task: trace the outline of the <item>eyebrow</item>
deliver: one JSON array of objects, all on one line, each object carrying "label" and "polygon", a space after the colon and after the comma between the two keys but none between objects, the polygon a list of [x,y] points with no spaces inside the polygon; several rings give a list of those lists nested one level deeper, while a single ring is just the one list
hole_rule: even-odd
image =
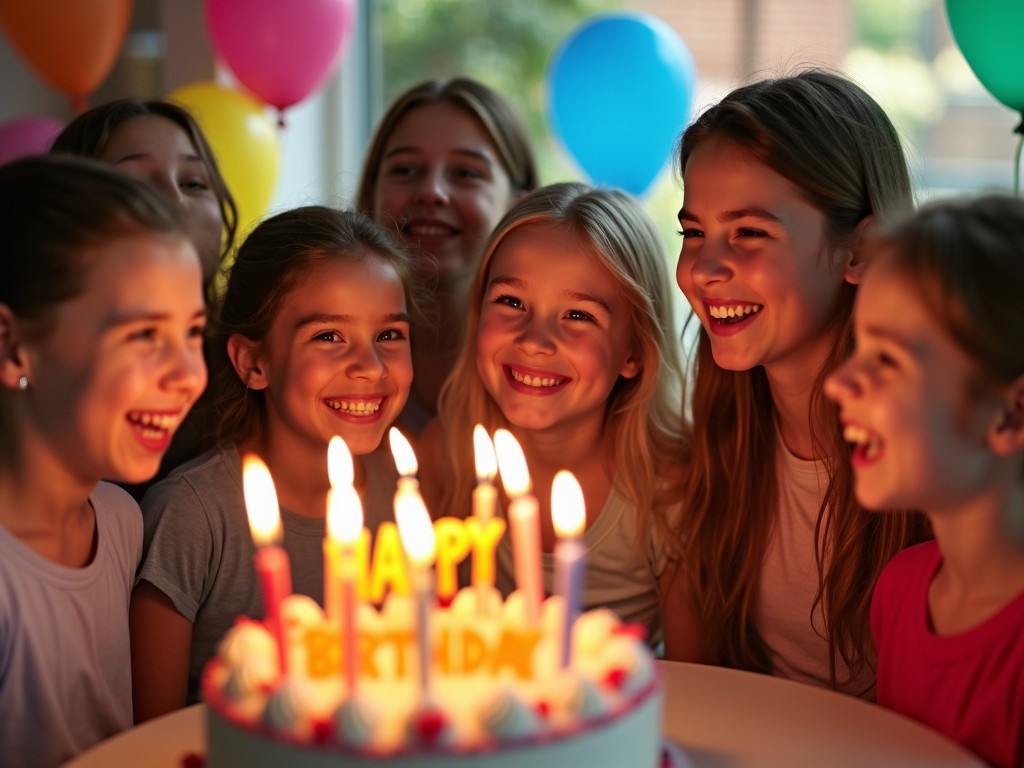
[{"label": "eyebrow", "polygon": [[[355,323],[357,320],[353,315],[341,314],[317,313],[311,313],[298,319],[294,326],[295,330],[299,330],[307,325],[323,323],[342,325]],[[382,318],[382,322],[400,322],[411,323],[411,318],[409,314],[405,312],[399,313],[390,313]]]},{"label": "eyebrow", "polygon": [[898,347],[907,354],[913,356],[918,354],[917,346],[908,338],[887,328],[875,325],[866,325],[863,330],[865,334],[875,339],[880,339],[888,342]]},{"label": "eyebrow", "polygon": [[[753,206],[745,208],[722,212],[715,217],[718,222],[725,223],[748,217],[775,222],[781,222],[781,218],[762,207]],[[699,222],[699,218],[684,207],[678,212],[678,220],[682,221],[685,220]]]},{"label": "eyebrow", "polygon": [[[591,294],[570,290],[561,291],[565,297],[574,301],[593,303],[600,307],[610,314],[614,314],[609,303],[600,297],[595,296]],[[495,286],[507,286],[522,289],[526,287],[525,282],[518,278],[499,275],[488,282],[488,290]]]},{"label": "eyebrow", "polygon": [[[493,165],[493,159],[485,153],[475,150],[463,148],[452,149],[452,154],[465,156],[485,163],[490,166]],[[422,151],[417,147],[410,145],[393,147],[392,149],[383,155],[385,160],[395,155],[406,153],[418,153]]]},{"label": "eyebrow", "polygon": [[[114,330],[124,326],[147,322],[165,322],[171,320],[171,314],[163,312],[154,312],[143,310],[128,310],[114,313],[102,325],[102,331]],[[206,319],[208,311],[204,308],[200,308],[188,319],[192,321]]]}]

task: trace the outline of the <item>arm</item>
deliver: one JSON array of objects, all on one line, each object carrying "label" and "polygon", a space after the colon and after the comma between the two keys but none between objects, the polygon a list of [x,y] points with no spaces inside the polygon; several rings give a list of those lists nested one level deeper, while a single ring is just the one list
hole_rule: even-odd
[{"label": "arm", "polygon": [[664,639],[665,655],[666,660],[702,663],[712,663],[712,659],[706,648],[702,628],[688,595],[679,577],[678,561],[670,561],[658,577],[657,587],[659,598]]},{"label": "arm", "polygon": [[175,609],[169,597],[146,580],[141,580],[134,589],[130,601],[129,616],[134,717],[138,723],[185,706],[187,697],[192,628],[192,623]]}]

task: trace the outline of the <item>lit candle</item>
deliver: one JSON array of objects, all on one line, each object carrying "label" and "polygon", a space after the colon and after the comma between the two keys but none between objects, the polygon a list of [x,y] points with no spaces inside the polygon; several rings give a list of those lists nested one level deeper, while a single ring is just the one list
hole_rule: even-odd
[{"label": "lit candle", "polygon": [[353,484],[354,476],[351,454],[341,437],[334,436],[329,444],[328,453],[329,474],[332,485],[328,498],[327,537],[324,542],[326,583],[325,588],[325,602],[329,619],[340,624],[343,665],[349,696],[355,692],[357,677],[358,631],[356,623],[356,585],[358,577],[357,544],[362,533],[363,517],[361,502]]},{"label": "lit candle", "polygon": [[520,446],[511,433],[503,429],[498,429],[493,437],[503,485],[510,498],[508,516],[513,548],[514,567],[517,587],[523,597],[528,624],[535,625],[539,620],[543,592],[539,511],[536,498],[530,493],[530,481],[525,459]]},{"label": "lit candle", "polygon": [[269,470],[263,461],[250,453],[243,459],[243,492],[252,536],[257,548],[254,557],[254,563],[261,586],[264,604],[266,624],[277,642],[280,673],[284,675],[287,671],[286,629],[281,614],[282,601],[291,593],[290,565],[287,554],[280,545],[281,533],[280,513],[275,488]]},{"label": "lit candle", "polygon": [[419,486],[416,476],[418,469],[418,463],[413,449],[407,438],[396,428],[392,427],[389,431],[389,444],[400,476],[397,486],[395,500],[397,504],[399,494],[417,491]]},{"label": "lit candle", "polygon": [[429,668],[431,656],[429,637],[429,624],[430,608],[433,602],[433,588],[431,568],[435,554],[435,537],[433,525],[419,492],[403,494],[396,500],[395,515],[409,567],[410,585],[415,602],[417,621],[417,646],[420,677],[421,700],[428,701],[430,697],[430,681]]},{"label": "lit candle", "polygon": [[551,508],[554,528],[558,538],[553,551],[555,593],[563,598],[565,612],[561,643],[561,666],[566,669],[570,665],[572,628],[582,609],[585,580],[585,564],[586,548],[580,538],[584,530],[586,518],[584,497],[579,483],[570,472],[563,470],[557,473],[552,484]]},{"label": "lit candle", "polygon": [[[497,464],[493,444],[484,427],[478,423],[473,430],[473,437],[477,484],[472,495],[472,505],[473,515],[479,526],[481,531],[485,530],[489,521],[494,517],[497,498],[497,490],[493,483],[497,470]],[[475,553],[472,565],[472,582],[477,591],[477,613],[485,613],[487,600],[495,581],[495,566],[492,552],[491,556],[480,556]]]}]

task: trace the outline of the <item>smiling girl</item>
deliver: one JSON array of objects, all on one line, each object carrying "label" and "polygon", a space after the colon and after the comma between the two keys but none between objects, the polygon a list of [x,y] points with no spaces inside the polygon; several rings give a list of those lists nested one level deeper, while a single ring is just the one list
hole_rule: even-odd
[{"label": "smiling girl", "polygon": [[878,653],[878,702],[963,742],[991,765],[1010,768],[1024,762],[1024,451],[1024,322],[1017,295],[1024,281],[1024,203],[1015,198],[989,197],[933,204],[880,240],[857,299],[854,318],[856,349],[853,357],[826,381],[826,393],[839,403],[846,436],[854,446],[852,458],[857,499],[869,509],[916,508],[926,512],[936,539],[898,553],[879,577],[870,612]]},{"label": "smiling girl", "polygon": [[155,191],[99,163],[73,158],[39,157],[16,161],[0,168],[0,229],[5,235],[5,255],[0,261],[0,737],[5,763],[22,766],[54,766],[133,723],[127,615],[129,594],[141,553],[142,527],[138,506],[125,492],[100,478],[137,483],[153,476],[176,428],[207,383],[201,348],[205,319],[199,261],[183,225]]},{"label": "smiling girl", "polygon": [[[540,508],[545,587],[551,592],[555,534],[551,518],[550,487],[559,469],[569,469],[581,484],[586,504],[587,581],[584,596],[585,607],[608,606],[625,620],[646,626],[652,644],[659,640],[659,589],[666,562],[665,533],[652,522],[670,518],[664,489],[685,446],[681,415],[680,374],[673,329],[667,270],[655,229],[638,203],[623,192],[560,183],[538,190],[516,205],[496,228],[473,286],[467,337],[456,367],[442,395],[440,419],[427,431],[425,456],[441,455],[441,464],[420,474],[434,514],[466,515],[475,478],[472,433],[475,424],[511,430],[523,448]],[[512,551],[508,536],[498,546],[498,585],[506,595],[513,587]]]},{"label": "smiling girl", "polygon": [[382,436],[405,404],[413,374],[409,347],[411,257],[395,245],[387,233],[362,214],[312,206],[281,213],[261,223],[242,244],[232,270],[213,342],[217,357],[212,397],[220,417],[221,446],[186,464],[149,491],[143,501],[146,551],[131,605],[132,650],[136,720],[146,719],[197,700],[199,677],[221,637],[237,616],[262,617],[263,609],[252,561],[254,551],[242,493],[241,454],[251,452],[263,457],[273,476],[281,506],[285,548],[290,558],[294,591],[322,601],[326,500],[328,491],[327,446],[332,436],[341,435],[352,452],[368,529],[390,518],[396,472],[388,450],[378,451]]},{"label": "smiling girl", "polygon": [[695,441],[683,492],[680,540],[683,547],[673,612],[692,612],[689,630],[665,638],[669,658],[710,658],[720,664],[766,672],[870,697],[873,690],[873,653],[868,616],[871,588],[884,563],[912,539],[912,523],[905,515],[873,516],[857,505],[834,406],[822,396],[822,380],[848,355],[852,345],[850,320],[855,290],[863,268],[862,238],[876,222],[908,212],[911,206],[911,185],[898,134],[879,105],[857,85],[837,75],[815,70],[741,87],[701,115],[683,134],[679,155],[685,196],[679,219],[683,241],[676,278],[701,326],[697,344],[692,401]]}]

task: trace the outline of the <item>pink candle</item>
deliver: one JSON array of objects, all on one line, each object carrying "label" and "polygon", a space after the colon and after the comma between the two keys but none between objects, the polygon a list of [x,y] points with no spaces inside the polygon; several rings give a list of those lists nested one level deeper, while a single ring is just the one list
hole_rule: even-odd
[{"label": "pink candle", "polygon": [[[493,445],[484,427],[477,423],[473,433],[475,462],[477,478],[477,483],[472,496],[472,509],[474,518],[478,521],[482,530],[495,514],[497,499],[497,490],[493,483],[497,470],[497,463]],[[495,581],[495,566],[493,557],[474,557],[472,568],[472,583],[477,591],[477,609],[480,614],[486,611],[486,601]]]},{"label": "pink candle", "polygon": [[358,639],[356,589],[358,570],[357,544],[362,531],[363,517],[361,502],[352,482],[354,475],[351,455],[341,437],[333,437],[328,452],[329,474],[332,486],[328,499],[327,536],[324,543],[325,555],[325,574],[328,581],[325,585],[325,602],[329,618],[340,625],[344,674],[349,697],[355,692],[358,674]]},{"label": "pink candle", "polygon": [[557,473],[552,484],[552,500],[551,505],[554,528],[559,538],[554,548],[554,593],[563,597],[565,612],[561,636],[561,664],[563,668],[569,667],[571,658],[572,628],[582,609],[585,578],[586,547],[580,539],[585,527],[586,518],[584,497],[578,482],[570,472],[563,470]]},{"label": "pink candle", "polygon": [[430,699],[430,671],[431,645],[429,639],[430,608],[434,600],[434,592],[431,568],[435,555],[435,537],[433,525],[422,498],[417,490],[396,497],[395,514],[403,547],[405,551],[409,567],[410,585],[416,606],[417,626],[416,648],[419,666],[421,699],[425,702]]},{"label": "pink candle", "polygon": [[243,460],[243,491],[252,535],[257,548],[254,561],[263,596],[266,625],[277,641],[279,668],[282,675],[287,673],[287,643],[286,630],[281,614],[282,601],[291,593],[290,565],[287,554],[280,545],[281,533],[280,513],[274,485],[269,471],[264,462],[255,455],[249,454]]},{"label": "pink candle", "polygon": [[531,626],[539,622],[541,605],[543,598],[543,585],[541,563],[541,542],[539,512],[537,500],[530,492],[530,481],[524,455],[514,436],[508,430],[498,429],[494,436],[495,447],[503,485],[511,499],[508,513],[509,527],[511,532],[516,583],[524,601],[527,621]]}]

